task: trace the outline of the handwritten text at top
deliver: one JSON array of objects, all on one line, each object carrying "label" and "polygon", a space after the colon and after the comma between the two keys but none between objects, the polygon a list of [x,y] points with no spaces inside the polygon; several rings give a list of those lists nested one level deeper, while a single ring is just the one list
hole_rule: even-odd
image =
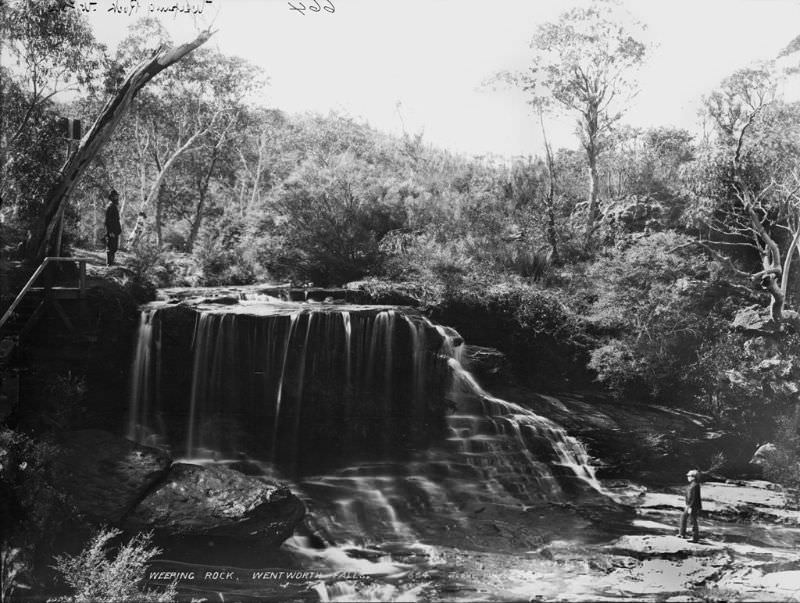
[{"label": "handwritten text at top", "polygon": [[306,6],[306,4],[302,2],[294,2],[292,0],[288,1],[289,11],[297,11],[300,15],[305,15],[307,9],[314,13],[318,13],[323,10],[329,13],[335,13],[335,6],[331,0],[325,0],[324,5],[320,5],[319,0],[314,0]]},{"label": "handwritten text at top", "polygon": [[[147,2],[143,0],[113,0],[108,7],[100,6],[105,12],[133,16],[144,12],[159,13],[167,13],[202,14],[207,6],[213,4],[215,0],[185,0],[173,2],[163,1]],[[98,5],[106,4],[98,0],[62,0],[51,10],[76,10],[89,13],[98,12]]]}]

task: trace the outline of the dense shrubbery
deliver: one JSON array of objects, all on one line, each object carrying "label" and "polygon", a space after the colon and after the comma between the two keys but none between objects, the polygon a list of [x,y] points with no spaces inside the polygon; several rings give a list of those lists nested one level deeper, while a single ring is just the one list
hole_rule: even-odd
[{"label": "dense shrubbery", "polygon": [[0,553],[3,557],[2,578],[2,589],[4,597],[17,594],[30,586],[31,580],[28,571],[37,556],[50,549],[61,528],[75,516],[67,501],[50,486],[47,474],[48,465],[58,452],[57,447],[44,441],[35,440],[28,435],[0,426],[0,532],[3,536]]},{"label": "dense shrubbery", "polygon": [[713,274],[702,255],[693,250],[688,237],[670,231],[639,236],[613,248],[591,266],[589,272],[597,297],[589,312],[589,321],[604,335],[601,343],[591,354],[590,367],[596,371],[599,380],[621,395],[636,397],[655,397],[679,404],[687,402],[686,395],[695,386],[683,377],[696,360],[696,348],[728,325],[719,305],[723,302],[713,290],[717,276]]},{"label": "dense shrubbery", "polygon": [[74,556],[57,556],[55,567],[71,590],[73,594],[56,599],[63,603],[89,603],[97,601],[129,601],[163,603],[175,600],[177,594],[174,583],[162,591],[142,587],[148,563],[162,552],[152,545],[150,534],[137,535],[126,543],[119,546],[118,550],[109,558],[108,550],[110,542],[120,536],[121,532],[115,529],[105,529],[97,533],[83,551]]},{"label": "dense shrubbery", "polygon": [[764,442],[770,439],[779,421],[794,409],[797,403],[797,382],[800,377],[800,337],[796,334],[786,334],[782,337],[749,337],[730,331],[709,339],[697,348],[697,361],[687,376],[695,385],[696,400],[699,406],[715,417],[722,427],[741,431],[757,442]]}]

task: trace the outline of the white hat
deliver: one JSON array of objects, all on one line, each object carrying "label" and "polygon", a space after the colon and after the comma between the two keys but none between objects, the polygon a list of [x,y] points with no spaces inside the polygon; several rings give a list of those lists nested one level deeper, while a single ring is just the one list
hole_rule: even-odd
[{"label": "white hat", "polygon": [[687,477],[700,475],[699,474],[699,472],[697,470],[693,469],[687,472]]}]

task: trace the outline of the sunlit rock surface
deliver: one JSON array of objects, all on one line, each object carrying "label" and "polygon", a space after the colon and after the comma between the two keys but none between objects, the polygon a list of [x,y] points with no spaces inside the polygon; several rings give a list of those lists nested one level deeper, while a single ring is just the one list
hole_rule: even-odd
[{"label": "sunlit rock surface", "polygon": [[276,546],[288,538],[305,513],[304,505],[286,488],[249,477],[229,468],[218,465],[203,466],[181,463],[174,463],[165,481],[140,503],[126,521],[126,527],[137,530],[155,529],[168,534],[221,536],[259,541],[262,545]]}]

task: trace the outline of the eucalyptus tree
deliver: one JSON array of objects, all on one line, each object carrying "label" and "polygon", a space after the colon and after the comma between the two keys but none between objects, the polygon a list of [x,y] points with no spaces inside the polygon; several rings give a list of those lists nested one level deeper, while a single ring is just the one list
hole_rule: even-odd
[{"label": "eucalyptus tree", "polygon": [[599,0],[587,7],[574,8],[563,13],[556,22],[542,24],[537,29],[531,43],[533,58],[527,71],[517,76],[515,80],[530,96],[530,103],[540,109],[559,109],[577,117],[577,129],[585,154],[589,177],[589,187],[584,234],[586,245],[590,243],[599,216],[599,190],[598,159],[605,147],[608,135],[624,113],[636,88],[635,73],[646,55],[646,44],[641,41],[642,27],[614,4],[605,0]]},{"label": "eucalyptus tree", "polygon": [[[706,235],[704,245],[716,258],[724,262],[738,274],[750,280],[752,287],[764,289],[770,296],[770,314],[777,323],[781,320],[789,286],[791,265],[794,254],[800,254],[800,167],[800,105],[781,102],[775,99],[775,84],[768,68],[739,70],[723,81],[718,89],[705,100],[706,108],[716,127],[717,139],[696,164],[694,175],[696,198],[692,215],[703,227]],[[732,251],[723,254],[722,247]],[[757,257],[757,267],[751,268]]]}]

